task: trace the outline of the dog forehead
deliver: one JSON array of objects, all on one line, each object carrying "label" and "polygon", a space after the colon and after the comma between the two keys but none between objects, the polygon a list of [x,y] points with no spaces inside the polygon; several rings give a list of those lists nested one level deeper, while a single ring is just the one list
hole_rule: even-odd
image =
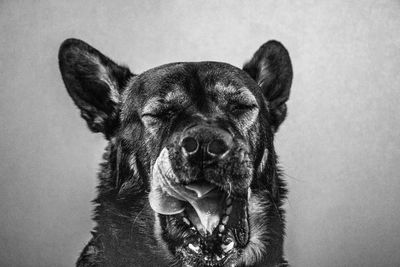
[{"label": "dog forehead", "polygon": [[245,72],[233,66],[226,63],[214,62],[190,62],[186,63],[173,63],[161,66],[142,73],[136,80],[134,88],[131,93],[131,97],[141,99],[141,107],[152,102],[164,102],[162,103],[176,102],[184,104],[188,102],[195,102],[201,99],[214,98],[222,98],[239,92],[251,95],[255,85]]}]

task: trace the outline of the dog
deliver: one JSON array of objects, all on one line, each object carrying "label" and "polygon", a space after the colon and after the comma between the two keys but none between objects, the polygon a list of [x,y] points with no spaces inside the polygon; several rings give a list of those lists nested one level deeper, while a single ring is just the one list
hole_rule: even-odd
[{"label": "dog", "polygon": [[59,49],[59,66],[66,89],[81,113],[91,131],[103,133],[108,143],[99,175],[98,195],[94,201],[96,205],[93,218],[96,223],[91,239],[83,250],[77,262],[78,266],[288,266],[283,251],[285,225],[283,205],[287,192],[273,144],[274,135],[285,118],[293,74],[291,61],[288,52],[280,42],[272,40],[262,45],[242,69],[220,62],[180,62],[163,65],[138,74],[133,74],[128,67],[119,65],[88,44],[78,39],[66,39]]}]

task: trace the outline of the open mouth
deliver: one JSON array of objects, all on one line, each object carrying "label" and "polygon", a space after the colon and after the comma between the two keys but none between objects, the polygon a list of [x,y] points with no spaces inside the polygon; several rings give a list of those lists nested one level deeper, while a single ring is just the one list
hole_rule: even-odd
[{"label": "open mouth", "polygon": [[238,196],[233,194],[228,190],[223,190],[228,187],[215,184],[209,181],[201,180],[184,185],[176,182],[177,180],[171,166],[167,149],[163,149],[154,166],[152,183],[149,198],[150,204],[153,210],[160,214],[173,216],[179,220],[181,224],[187,231],[191,233],[178,250],[184,258],[189,260],[192,263],[202,266],[220,266],[224,264],[231,258],[238,257],[242,249],[247,245],[249,238],[249,229],[247,209],[248,209],[248,199],[250,196],[250,190],[244,195]]}]

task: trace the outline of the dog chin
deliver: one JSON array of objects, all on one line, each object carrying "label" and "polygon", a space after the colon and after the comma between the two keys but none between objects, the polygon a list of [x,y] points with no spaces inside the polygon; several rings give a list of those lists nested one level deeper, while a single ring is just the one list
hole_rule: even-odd
[{"label": "dog chin", "polygon": [[167,149],[164,149],[154,164],[151,187],[151,191],[149,197],[150,204],[153,210],[157,213],[173,217],[182,225],[183,229],[189,233],[187,238],[177,249],[178,254],[187,262],[194,266],[223,266],[229,261],[238,258],[242,250],[248,243],[250,234],[248,212],[248,205],[251,192],[250,187],[245,194],[236,195],[230,190],[223,190],[225,188],[208,181],[201,180],[184,185],[174,182],[177,180],[171,166]]}]

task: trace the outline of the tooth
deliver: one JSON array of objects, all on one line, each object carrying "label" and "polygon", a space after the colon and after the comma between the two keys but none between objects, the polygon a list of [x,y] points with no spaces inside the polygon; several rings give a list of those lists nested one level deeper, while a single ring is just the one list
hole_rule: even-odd
[{"label": "tooth", "polygon": [[208,255],[207,257],[206,255],[204,258],[205,261],[208,261],[209,259]]},{"label": "tooth", "polygon": [[216,260],[218,261],[222,260],[220,259],[222,258],[217,255],[215,255]]},{"label": "tooth", "polygon": [[183,218],[184,223],[187,223],[185,224],[190,225],[191,224],[188,218],[184,217]]},{"label": "tooth", "polygon": [[226,245],[224,244],[221,245],[221,247],[224,252],[228,252],[233,249],[234,245],[234,243],[232,240],[230,243]]},{"label": "tooth", "polygon": [[232,204],[232,200],[229,196],[226,200],[226,205],[228,206]]},{"label": "tooth", "polygon": [[188,248],[197,253],[199,253],[200,248],[198,247],[200,246],[194,246],[194,245],[190,243],[188,246]]},{"label": "tooth", "polygon": [[222,220],[222,222],[221,220],[222,224],[226,225],[229,219],[229,215],[225,215]]},{"label": "tooth", "polygon": [[219,231],[220,233],[224,232],[225,228],[226,227],[222,224],[220,224],[219,227]]},{"label": "tooth", "polygon": [[232,205],[228,206],[225,212],[227,215],[231,215],[230,214],[232,210]]}]

